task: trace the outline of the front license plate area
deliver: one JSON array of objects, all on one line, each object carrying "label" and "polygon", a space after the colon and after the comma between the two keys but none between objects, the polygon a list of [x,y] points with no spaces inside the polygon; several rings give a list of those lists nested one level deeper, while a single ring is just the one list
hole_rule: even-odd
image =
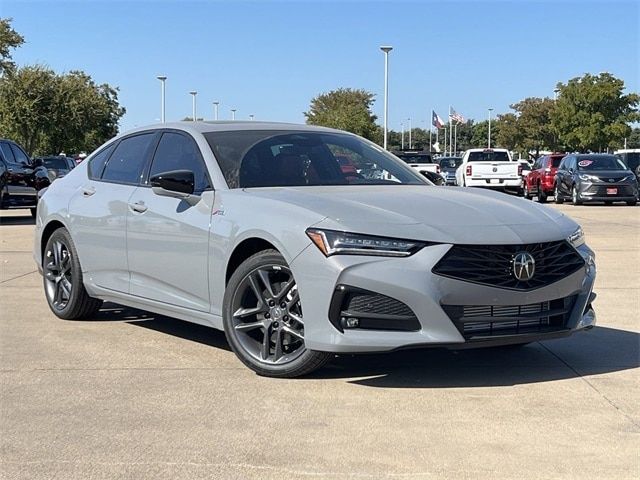
[{"label": "front license plate area", "polygon": [[607,195],[616,195],[618,193],[618,189],[616,188],[608,188],[606,189]]}]

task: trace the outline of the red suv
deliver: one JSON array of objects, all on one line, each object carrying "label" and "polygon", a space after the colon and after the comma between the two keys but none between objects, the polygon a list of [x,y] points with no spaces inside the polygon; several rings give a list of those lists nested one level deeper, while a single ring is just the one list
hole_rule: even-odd
[{"label": "red suv", "polygon": [[537,196],[538,202],[542,203],[546,202],[548,196],[552,196],[554,191],[554,180],[557,169],[562,159],[567,154],[561,153],[553,153],[553,154],[542,156],[535,162],[530,173],[524,179],[523,192],[525,199],[530,199],[534,196]]}]

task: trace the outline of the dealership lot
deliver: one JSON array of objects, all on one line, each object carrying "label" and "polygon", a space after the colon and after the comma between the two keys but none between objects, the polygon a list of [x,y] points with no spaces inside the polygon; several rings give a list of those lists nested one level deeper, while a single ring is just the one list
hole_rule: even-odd
[{"label": "dealership lot", "polygon": [[28,211],[2,212],[0,225],[0,478],[155,478],[388,478],[637,478],[640,474],[640,221],[640,207],[552,205],[581,223],[598,260],[597,309],[599,327],[571,338],[533,344],[522,349],[464,351],[422,350],[399,352],[389,355],[341,356],[310,377],[291,381],[260,378],[244,367],[230,351],[222,332],[109,304],[93,321],[58,320],[48,309],[31,254],[33,224]]}]

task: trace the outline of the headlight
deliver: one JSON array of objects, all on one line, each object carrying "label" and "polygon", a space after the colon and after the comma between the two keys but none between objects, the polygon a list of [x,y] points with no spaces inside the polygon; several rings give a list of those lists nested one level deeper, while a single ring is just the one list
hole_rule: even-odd
[{"label": "headlight", "polygon": [[343,232],[338,231],[309,228],[306,233],[317,247],[318,247],[326,257],[338,254],[401,257],[408,257],[430,243],[424,242],[398,239]]},{"label": "headlight", "polygon": [[581,227],[580,226],[577,230],[568,237],[567,236],[567,241],[575,248],[577,248],[585,243],[585,238],[584,233]]},{"label": "headlight", "polygon": [[578,174],[579,178],[586,181],[592,181],[590,182],[597,181],[600,179],[598,177],[586,174]]},{"label": "headlight", "polygon": [[635,177],[634,173],[623,178],[622,181],[631,181],[636,179],[636,175]]}]

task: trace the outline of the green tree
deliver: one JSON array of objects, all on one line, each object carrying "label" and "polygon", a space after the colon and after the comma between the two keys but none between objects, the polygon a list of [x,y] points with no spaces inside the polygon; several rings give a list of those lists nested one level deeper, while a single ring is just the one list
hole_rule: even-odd
[{"label": "green tree", "polygon": [[116,89],[106,84],[98,85],[94,83],[91,77],[82,72],[75,71],[59,76],[49,69],[41,66],[28,66],[14,70],[11,74],[0,78],[0,135],[11,138],[22,144],[29,154],[40,154],[57,153],[61,151],[90,151],[118,133],[117,123],[125,111],[118,103]]},{"label": "green tree", "polygon": [[[473,125],[473,133],[471,141],[471,148],[480,148],[487,147],[488,143],[488,120],[484,120]],[[501,146],[497,140],[500,133],[500,123],[493,120],[491,124],[491,146],[496,147]]]},{"label": "green tree", "polygon": [[11,27],[12,18],[0,18],[0,75],[5,73],[5,71],[12,70],[16,65],[12,62],[11,49],[15,49],[24,43],[24,38]]},{"label": "green tree", "polygon": [[[633,128],[627,138],[627,148],[631,149],[635,149],[640,148],[640,128],[635,127],[637,128]],[[625,142],[622,142],[621,146],[623,146]]]},{"label": "green tree", "polygon": [[510,150],[514,150],[521,145],[523,136],[518,123],[518,118],[514,113],[498,114],[497,116],[496,123],[498,126],[498,132],[496,136],[496,140],[498,144]]},{"label": "green tree", "polygon": [[547,98],[530,97],[510,106],[517,114],[516,126],[519,131],[520,138],[514,146],[518,146],[523,152],[536,152],[532,155],[537,158],[541,150],[546,149],[556,150],[557,136],[552,124],[552,119],[555,115],[555,104],[554,100]]},{"label": "green tree", "polygon": [[566,84],[558,83],[559,94],[556,104],[556,110],[552,120],[552,125],[558,133],[559,139],[569,150],[586,151],[599,151],[622,144],[624,138],[631,134],[629,123],[640,120],[638,111],[639,95],[635,93],[624,94],[625,87],[623,81],[608,73],[602,73],[598,75],[587,74],[571,79]]},{"label": "green tree", "polygon": [[345,130],[372,140],[376,139],[378,128],[375,122],[377,117],[371,113],[371,109],[375,95],[362,89],[341,88],[317,96],[311,100],[309,111],[304,113],[307,123],[313,125],[318,125]]}]

